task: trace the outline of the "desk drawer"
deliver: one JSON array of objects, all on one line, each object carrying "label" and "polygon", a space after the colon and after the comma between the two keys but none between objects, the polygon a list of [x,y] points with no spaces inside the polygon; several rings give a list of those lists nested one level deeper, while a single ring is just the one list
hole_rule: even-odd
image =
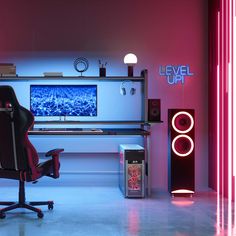
[{"label": "desk drawer", "polygon": [[33,136],[33,135],[28,137],[32,143],[36,147],[37,152],[42,153],[46,152],[51,149],[58,148],[64,148],[65,152],[70,153],[117,153],[119,149],[119,144],[138,144],[143,146],[143,137],[138,135],[120,136],[114,135],[105,135],[101,136],[95,135],[82,135],[84,136],[78,135],[79,136],[74,135],[70,135],[66,136],[62,135],[41,135]]}]

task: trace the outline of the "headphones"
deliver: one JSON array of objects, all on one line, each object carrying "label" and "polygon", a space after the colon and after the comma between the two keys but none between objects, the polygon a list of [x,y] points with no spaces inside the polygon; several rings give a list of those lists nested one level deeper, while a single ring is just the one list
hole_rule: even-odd
[{"label": "headphones", "polygon": [[123,81],[120,86],[120,94],[124,96],[125,95],[127,94],[127,90],[128,88],[130,89],[129,93],[131,94],[129,95],[134,95],[136,92],[136,88],[134,86],[134,82],[129,80],[130,81]]}]

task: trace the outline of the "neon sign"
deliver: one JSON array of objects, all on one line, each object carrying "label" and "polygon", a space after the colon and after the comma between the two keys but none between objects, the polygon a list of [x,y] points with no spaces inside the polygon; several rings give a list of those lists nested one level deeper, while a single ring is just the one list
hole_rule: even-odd
[{"label": "neon sign", "polygon": [[179,83],[184,84],[185,82],[185,77],[187,76],[191,76],[194,74],[190,72],[190,67],[187,65],[179,65],[175,66],[171,65],[167,65],[165,66],[160,66],[159,69],[159,75],[162,76],[166,76],[167,82],[172,85]]}]

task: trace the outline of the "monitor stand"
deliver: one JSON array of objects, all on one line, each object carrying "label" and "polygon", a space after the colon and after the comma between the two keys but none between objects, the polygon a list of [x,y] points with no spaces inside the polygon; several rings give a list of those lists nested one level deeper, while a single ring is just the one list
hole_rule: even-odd
[{"label": "monitor stand", "polygon": [[59,119],[59,121],[67,121],[66,116],[60,116]]}]

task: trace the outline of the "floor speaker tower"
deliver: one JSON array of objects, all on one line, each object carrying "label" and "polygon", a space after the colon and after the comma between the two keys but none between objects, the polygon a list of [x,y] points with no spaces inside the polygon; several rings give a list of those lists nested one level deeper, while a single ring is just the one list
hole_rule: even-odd
[{"label": "floor speaker tower", "polygon": [[195,146],[194,131],[195,127],[194,110],[192,109],[169,109],[168,112],[168,170],[169,193],[174,194],[193,194],[195,189],[195,184],[194,186],[195,179],[194,164],[195,154],[194,156]]}]

